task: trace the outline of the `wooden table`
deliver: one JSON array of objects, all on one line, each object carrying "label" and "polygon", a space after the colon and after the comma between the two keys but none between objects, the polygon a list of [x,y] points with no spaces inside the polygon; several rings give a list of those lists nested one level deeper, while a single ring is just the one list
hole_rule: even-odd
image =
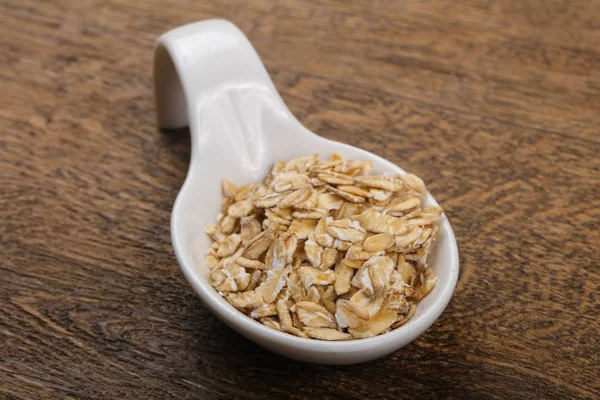
[{"label": "wooden table", "polygon": [[[600,1],[375,1],[371,2],[271,1],[1,1],[0,221],[0,399],[190,399],[194,398],[311,399],[508,399],[597,399],[600,395],[600,266]],[[190,153],[188,131],[161,133],[155,125],[151,83],[151,51],[157,35],[181,24],[213,17],[229,18],[248,34],[286,102],[305,125],[322,136],[368,149],[423,177],[447,213],[457,236],[461,258],[461,274],[453,300],[438,321],[422,337],[393,355],[361,366],[331,367],[295,363],[263,350],[224,326],[199,302],[180,272],[171,247],[169,225],[171,206],[186,175]]]}]

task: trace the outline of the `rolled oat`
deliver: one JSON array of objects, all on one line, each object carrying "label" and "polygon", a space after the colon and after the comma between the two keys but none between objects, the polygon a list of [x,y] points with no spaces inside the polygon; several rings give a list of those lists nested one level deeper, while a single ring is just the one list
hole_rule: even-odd
[{"label": "rolled oat", "polygon": [[228,301],[239,310],[270,328],[301,337],[323,340],[346,340],[372,337],[402,326],[414,315],[417,303],[432,291],[438,279],[427,265],[427,256],[436,237],[438,224],[444,210],[436,206],[422,208],[422,201],[426,191],[423,181],[415,175],[408,174],[400,176],[372,175],[370,161],[346,160],[334,153],[330,160],[319,163],[317,155],[276,163],[264,182],[239,187],[227,180],[223,180],[223,201],[217,224],[206,225],[205,231],[214,242],[207,252],[206,263],[211,269],[207,280]]}]

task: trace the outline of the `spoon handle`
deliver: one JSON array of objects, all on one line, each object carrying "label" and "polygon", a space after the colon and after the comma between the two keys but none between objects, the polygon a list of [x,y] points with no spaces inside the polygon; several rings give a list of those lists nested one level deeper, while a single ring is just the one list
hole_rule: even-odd
[{"label": "spoon handle", "polygon": [[197,129],[203,106],[230,89],[244,87],[259,91],[283,103],[258,55],[244,34],[231,22],[216,19],[193,23],[176,28],[164,34],[158,39],[154,52],[154,96],[159,127],[170,129],[181,128],[189,125],[193,133]]}]

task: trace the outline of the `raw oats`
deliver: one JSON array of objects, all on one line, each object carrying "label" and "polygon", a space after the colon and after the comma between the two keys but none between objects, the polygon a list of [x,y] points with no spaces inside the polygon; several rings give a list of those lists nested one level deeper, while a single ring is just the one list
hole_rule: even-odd
[{"label": "raw oats", "polygon": [[355,338],[359,339],[371,337],[378,335],[388,328],[394,324],[397,318],[397,313],[393,311],[389,310],[382,310],[377,314],[373,317],[368,320],[363,326],[356,328],[349,328],[349,333]]},{"label": "raw oats", "polygon": [[336,310],[336,305],[335,301],[337,297],[336,291],[335,291],[333,286],[329,285],[326,290],[323,290],[323,286],[318,286],[323,292],[321,295],[321,302],[326,309],[332,314],[335,314]]},{"label": "raw oats", "polygon": [[232,293],[227,296],[227,300],[235,307],[239,309],[255,309],[263,304],[262,298],[254,291],[247,291],[249,292],[237,293]]},{"label": "raw oats", "polygon": [[329,328],[306,327],[302,330],[310,337],[314,339],[326,340],[331,341],[336,341],[349,340],[353,338],[351,334],[341,332],[335,329]]},{"label": "raw oats", "polygon": [[321,296],[317,288],[318,287],[313,285],[306,291],[306,295],[302,301],[306,301],[318,304],[321,300]]},{"label": "raw oats", "polygon": [[294,233],[297,239],[307,239],[314,230],[319,220],[313,219],[294,219],[290,225],[289,230]]},{"label": "raw oats", "polygon": [[264,318],[260,318],[260,322],[264,324],[266,326],[270,328],[278,331],[282,331],[280,323],[274,318],[272,317],[266,317]]},{"label": "raw oats", "polygon": [[278,314],[277,311],[277,307],[272,303],[270,304],[264,304],[255,309],[251,311],[249,315],[253,318],[255,319],[259,319],[265,317],[274,316]]},{"label": "raw oats", "polygon": [[371,236],[364,241],[363,246],[364,250],[371,252],[376,252],[386,250],[394,245],[394,238],[391,234],[387,233],[374,234],[376,235]]},{"label": "raw oats", "polygon": [[300,320],[305,326],[316,327],[323,327],[338,328],[334,317],[322,306],[312,302],[302,301],[295,304],[294,305],[291,310],[297,314]]},{"label": "raw oats", "polygon": [[341,262],[336,265],[334,270],[336,278],[335,277],[334,289],[337,295],[342,295],[348,292],[351,286],[351,281],[355,271],[351,268],[346,266]]},{"label": "raw oats", "polygon": [[342,328],[351,328],[355,329],[364,326],[369,319],[369,313],[358,304],[345,300],[339,300],[337,303],[337,309],[335,315],[338,326]]},{"label": "raw oats", "polygon": [[371,174],[371,163],[358,160],[345,160],[338,154],[333,154],[331,159],[320,163],[316,155],[276,163],[263,183],[254,183],[239,187],[227,180],[222,181],[223,200],[216,224],[206,225],[205,231],[213,241],[206,254],[205,264],[210,268],[208,281],[232,306],[270,328],[300,337],[330,341],[360,339],[383,334],[404,325],[415,313],[417,303],[434,289],[437,278],[427,263],[427,256],[435,239],[443,210],[436,206],[421,208],[426,189],[423,181],[415,175],[389,176]]},{"label": "raw oats", "polygon": [[331,270],[323,271],[319,269],[312,267],[307,266],[305,267],[300,267],[297,272],[300,280],[303,286],[306,290],[313,285],[327,285],[335,283],[335,273]]}]

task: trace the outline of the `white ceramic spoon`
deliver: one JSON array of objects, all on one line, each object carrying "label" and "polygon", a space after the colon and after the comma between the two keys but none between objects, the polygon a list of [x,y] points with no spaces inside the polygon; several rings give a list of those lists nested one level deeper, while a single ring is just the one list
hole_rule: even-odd
[{"label": "white ceramic spoon", "polygon": [[[300,338],[270,329],[239,312],[220,296],[206,280],[208,269],[203,260],[210,243],[203,226],[215,221],[222,197],[221,180],[226,178],[239,185],[262,181],[276,161],[318,153],[323,160],[335,152],[342,154],[345,159],[372,160],[374,172],[405,173],[399,167],[373,154],[354,147],[321,138],[302,126],[282,101],[257,54],[243,33],[231,23],[223,20],[210,20],[179,27],[161,36],[158,40],[154,56],[154,80],[156,107],[159,125],[164,128],[190,127],[192,152],[188,175],[174,205],[171,221],[172,242],[180,267],[190,284],[209,309],[229,326],[256,343],[277,353],[303,361],[325,364],[347,364],[363,362],[389,354],[411,342],[433,324],[449,302],[456,284],[458,273],[458,252],[452,229],[444,216],[429,262],[439,280],[435,288],[418,306],[414,317],[405,325],[386,334],[372,338],[342,342],[331,342]],[[427,205],[438,204],[428,193],[425,201]]]}]

